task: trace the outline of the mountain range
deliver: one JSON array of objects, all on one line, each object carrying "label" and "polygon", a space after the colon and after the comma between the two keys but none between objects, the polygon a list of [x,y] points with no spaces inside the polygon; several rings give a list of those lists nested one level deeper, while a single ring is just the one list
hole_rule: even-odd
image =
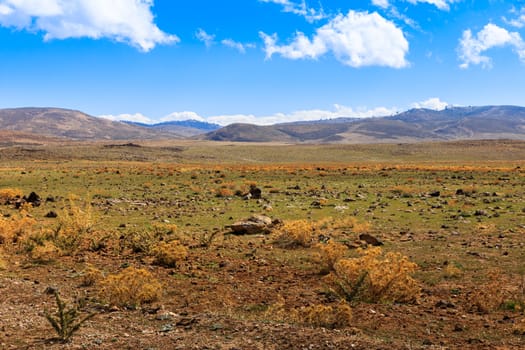
[{"label": "mountain range", "polygon": [[9,136],[23,135],[25,141],[33,134],[41,137],[77,140],[135,140],[158,139],[195,139],[221,141],[255,142],[306,143],[361,143],[439,141],[474,139],[516,139],[525,140],[525,107],[511,106],[482,106],[478,107],[452,107],[439,111],[427,109],[412,109],[392,116],[361,119],[349,118],[285,123],[263,126],[248,124],[232,124],[221,128],[219,125],[193,120],[167,122],[152,125],[128,122],[117,122],[91,116],[79,111],[57,108],[24,108],[0,109],[0,135],[0,139],[4,139],[6,131],[17,132]]}]

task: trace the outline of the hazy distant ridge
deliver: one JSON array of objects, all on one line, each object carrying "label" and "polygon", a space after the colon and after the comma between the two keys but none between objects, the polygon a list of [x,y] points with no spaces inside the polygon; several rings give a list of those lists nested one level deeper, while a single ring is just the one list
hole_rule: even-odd
[{"label": "hazy distant ridge", "polygon": [[56,108],[26,108],[0,109],[0,130],[21,132],[49,137],[58,137],[76,140],[127,140],[181,138],[195,138],[220,141],[255,142],[316,143],[362,143],[385,142],[407,142],[482,139],[516,139],[525,140],[525,107],[511,106],[482,106],[480,107],[454,107],[439,111],[424,109],[413,109],[392,116],[362,119],[347,118],[287,123],[264,126],[249,124],[232,124],[222,128],[218,125],[195,120],[166,122],[152,125],[127,122],[117,122],[91,116],[79,111]]}]

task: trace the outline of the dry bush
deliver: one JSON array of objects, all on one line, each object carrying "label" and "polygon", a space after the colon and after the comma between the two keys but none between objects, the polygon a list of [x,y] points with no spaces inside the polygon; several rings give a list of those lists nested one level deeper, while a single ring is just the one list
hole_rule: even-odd
[{"label": "dry bush", "polygon": [[187,258],[188,254],[187,248],[178,241],[175,240],[170,242],[160,242],[154,249],[153,247],[152,253],[155,259],[154,263],[162,266],[171,267],[176,267],[178,263]]},{"label": "dry bush", "polygon": [[297,323],[315,327],[321,327],[333,329],[336,328],[342,328],[349,327],[352,323],[352,308],[344,301],[334,306],[319,304],[303,307],[293,310],[291,314]]},{"label": "dry bush", "polygon": [[284,222],[283,224],[274,230],[274,234],[276,237],[275,241],[276,245],[286,248],[309,247],[314,243],[316,236],[317,224],[306,220],[293,220]]},{"label": "dry bush", "polygon": [[7,250],[14,244],[18,244],[22,241],[33,232],[36,224],[36,220],[25,216],[16,216],[8,218],[0,217],[0,244],[4,246]]},{"label": "dry bush", "polygon": [[324,278],[335,290],[340,295],[348,301],[360,300],[373,303],[380,302],[399,302],[408,303],[416,301],[420,293],[420,289],[417,283],[410,275],[416,270],[417,266],[415,263],[409,261],[407,257],[400,254],[391,252],[384,254],[380,247],[375,247],[360,251],[361,256],[356,258],[342,259],[335,263],[333,272]]},{"label": "dry bush", "polygon": [[326,243],[320,243],[315,246],[318,250],[314,256],[314,260],[320,267],[320,273],[327,274],[334,270],[334,266],[336,262],[343,258],[347,253],[349,249],[346,245],[331,240]]},{"label": "dry bush", "polygon": [[19,189],[15,188],[4,188],[0,189],[0,204],[5,204],[23,196],[23,192]]},{"label": "dry bush", "polygon": [[99,282],[103,279],[103,275],[102,271],[96,268],[90,264],[87,264],[87,266],[84,270],[81,275],[81,286],[88,287],[88,286],[92,286]]},{"label": "dry bush", "polygon": [[158,300],[161,295],[161,284],[151,273],[144,269],[137,269],[132,267],[128,267],[120,273],[109,275],[101,282],[101,295],[109,304],[123,307],[134,308],[140,307],[143,304],[152,302]]},{"label": "dry bush", "polygon": [[7,270],[8,266],[7,262],[5,258],[5,256],[2,251],[1,249],[0,251],[0,271],[5,270]]},{"label": "dry bush", "polygon": [[416,195],[417,195],[419,189],[417,188],[412,187],[404,185],[398,185],[391,188],[390,187],[390,192],[403,198],[410,198]]},{"label": "dry bush", "polygon": [[323,231],[332,235],[336,235],[341,232],[347,232],[360,233],[369,232],[371,228],[371,224],[368,222],[362,222],[358,221],[355,217],[344,217],[335,219],[328,217],[317,222],[319,229]]},{"label": "dry bush", "polygon": [[83,206],[78,205],[72,197],[70,197],[69,202],[64,210],[59,215],[59,223],[54,232],[53,238],[53,242],[64,254],[69,255],[75,254],[80,248],[87,235],[93,230],[94,222],[91,205],[87,199]]},{"label": "dry bush", "polygon": [[500,270],[495,269],[488,272],[488,276],[489,280],[485,283],[478,286],[473,292],[469,294],[468,299],[471,308],[475,311],[483,313],[488,313],[499,309],[505,302],[510,293],[504,286],[508,286],[510,284],[505,279]]},{"label": "dry bush", "polygon": [[443,270],[443,274],[445,278],[449,279],[458,278],[462,276],[463,274],[463,272],[456,264],[452,263],[448,263],[444,269]]},{"label": "dry bush", "polygon": [[35,262],[42,263],[46,263],[55,260],[60,253],[60,250],[50,241],[45,240],[40,244],[35,245],[28,253],[30,258]]},{"label": "dry bush", "polygon": [[215,190],[216,197],[224,198],[225,197],[233,197],[235,193],[232,189],[225,187],[221,187]]},{"label": "dry bush", "polygon": [[278,301],[269,307],[265,313],[266,317],[276,321],[293,323],[315,327],[321,327],[333,329],[336,328],[344,328],[351,325],[352,317],[352,309],[344,300],[336,305],[328,305],[318,304],[296,308],[287,308],[284,298],[280,296]]},{"label": "dry bush", "polygon": [[517,322],[516,322],[513,328],[513,332],[515,335],[524,336],[525,336],[525,318],[524,318]]}]

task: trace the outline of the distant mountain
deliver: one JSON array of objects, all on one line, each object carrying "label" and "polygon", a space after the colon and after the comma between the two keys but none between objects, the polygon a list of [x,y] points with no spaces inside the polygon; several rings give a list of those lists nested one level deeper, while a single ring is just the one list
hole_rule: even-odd
[{"label": "distant mountain", "polygon": [[125,123],[139,126],[161,131],[165,132],[174,133],[188,137],[199,135],[219,129],[221,126],[217,124],[210,123],[194,120],[185,120],[181,121],[172,121],[154,124],[148,124],[133,122],[125,122]]},{"label": "distant mountain", "polygon": [[484,139],[520,139],[525,140],[525,108],[514,106],[484,106],[480,107],[454,107],[439,111],[424,109],[412,109],[402,113],[387,117],[359,119],[345,118],[321,121],[279,124],[264,127],[245,124],[233,124],[206,134],[203,138],[208,140],[239,141],[308,143],[361,143],[384,142],[411,142],[441,140]]},{"label": "distant mountain", "polygon": [[475,139],[518,139],[525,140],[525,107],[509,106],[483,106],[479,107],[454,107],[439,111],[424,109],[413,109],[392,116],[362,119],[344,118],[306,122],[285,123],[268,126],[260,126],[248,124],[232,124],[222,128],[217,125],[193,120],[168,122],[152,125],[133,123],[117,122],[90,116],[79,111],[56,108],[28,108],[0,109],[0,134],[0,143],[15,144],[16,138],[23,139],[23,144],[48,141],[45,137],[54,139],[59,138],[79,140],[134,140],[147,139],[192,138],[208,140],[250,142],[311,143],[359,143],[435,141]]},{"label": "distant mountain", "polygon": [[100,140],[151,139],[180,137],[182,136],[172,133],[164,133],[157,130],[152,130],[147,128],[90,116],[79,111],[57,108],[15,108],[13,109],[0,109],[0,130],[17,131],[51,137],[59,137],[77,140]]}]

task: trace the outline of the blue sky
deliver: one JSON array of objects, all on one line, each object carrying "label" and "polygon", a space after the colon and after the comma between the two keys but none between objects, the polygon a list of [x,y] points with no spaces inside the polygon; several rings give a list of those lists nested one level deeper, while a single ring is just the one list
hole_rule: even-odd
[{"label": "blue sky", "polygon": [[525,1],[472,0],[206,0],[0,0],[0,108],[32,106],[50,106],[77,109],[95,116],[151,122],[192,118],[223,124],[235,122],[268,123],[347,116],[360,117],[387,115],[415,107],[441,109],[448,105],[525,105]]}]

